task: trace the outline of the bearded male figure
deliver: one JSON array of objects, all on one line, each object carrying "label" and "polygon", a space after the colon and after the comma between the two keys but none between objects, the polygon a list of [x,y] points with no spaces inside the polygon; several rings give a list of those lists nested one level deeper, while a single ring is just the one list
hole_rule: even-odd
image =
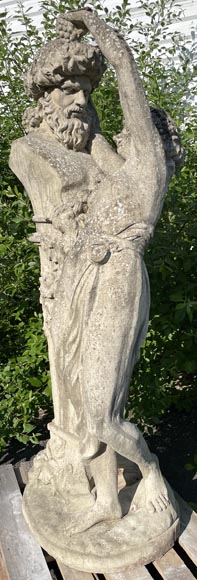
[{"label": "bearded male figure", "polygon": [[[13,143],[9,164],[23,183],[32,201],[37,231],[32,240],[40,246],[41,268],[41,299],[44,316],[44,327],[48,342],[54,405],[54,420],[50,426],[51,437],[46,449],[35,459],[24,499],[24,512],[28,522],[44,547],[62,561],[77,568],[100,572],[138,562],[147,562],[164,552],[173,544],[178,528],[175,500],[169,487],[162,477],[156,457],[151,454],[144,439],[136,426],[124,420],[123,413],[133,368],[138,357],[140,347],[146,336],[149,313],[149,282],[143,259],[143,252],[161,212],[164,196],[176,164],[181,164],[184,156],[174,124],[163,110],[149,109],[131,51],[121,37],[89,10],[81,10],[58,17],[57,24],[59,38],[50,42],[41,49],[26,76],[25,82],[27,90],[37,101],[37,106],[26,111],[24,120],[27,136]],[[105,69],[103,54],[115,68],[124,118],[124,130],[116,138],[117,152],[110,146],[101,134],[98,118],[90,97]],[[117,453],[132,466],[130,486],[118,494]],[[80,38],[89,30],[99,47],[80,42]],[[158,535],[160,540],[155,551],[155,539]]]}]

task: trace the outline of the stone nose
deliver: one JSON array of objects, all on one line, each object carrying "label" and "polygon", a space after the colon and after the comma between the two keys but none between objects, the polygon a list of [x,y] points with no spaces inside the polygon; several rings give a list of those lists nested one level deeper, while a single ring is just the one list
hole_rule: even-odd
[{"label": "stone nose", "polygon": [[75,99],[75,103],[80,106],[85,106],[86,104],[86,97],[83,90],[80,90],[80,91],[76,93]]}]

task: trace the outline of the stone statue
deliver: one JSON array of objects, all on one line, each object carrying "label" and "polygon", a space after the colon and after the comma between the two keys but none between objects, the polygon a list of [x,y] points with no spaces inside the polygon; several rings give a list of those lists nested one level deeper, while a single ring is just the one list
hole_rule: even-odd
[{"label": "stone statue", "polygon": [[[32,203],[36,228],[32,241],[39,245],[41,265],[40,294],[44,317],[44,328],[48,341],[55,418],[50,425],[50,439],[45,449],[35,458],[24,496],[24,515],[43,547],[57,559],[76,569],[104,572],[138,563],[146,563],[168,550],[177,536],[179,519],[173,493],[161,474],[157,458],[153,456],[137,426],[124,420],[124,408],[133,369],[146,334],[149,314],[149,283],[143,253],[159,217],[167,187],[177,164],[181,165],[184,155],[175,125],[162,109],[149,109],[131,51],[121,36],[90,10],[85,9],[59,16],[57,20],[58,37],[43,46],[26,74],[25,83],[27,91],[37,102],[36,108],[27,109],[24,118],[26,136],[13,142],[9,165],[24,185]],[[124,116],[123,132],[114,138],[118,150],[113,149],[102,135],[97,114],[90,96],[99,82],[105,69],[104,56],[115,69],[118,81],[120,100]],[[80,41],[88,30],[98,46]]]}]

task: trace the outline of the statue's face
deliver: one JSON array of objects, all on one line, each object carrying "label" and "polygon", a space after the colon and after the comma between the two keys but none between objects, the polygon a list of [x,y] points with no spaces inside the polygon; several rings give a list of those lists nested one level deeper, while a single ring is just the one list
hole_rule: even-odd
[{"label": "statue's face", "polygon": [[86,108],[90,94],[92,89],[91,84],[88,78],[84,76],[76,76],[67,80],[58,88],[53,89],[51,92],[46,92],[44,98],[40,99],[43,108],[45,120],[53,132],[54,136],[68,148],[77,151],[82,151],[85,149],[90,133],[90,118]]},{"label": "statue's face", "polygon": [[61,87],[62,88],[57,88],[52,91],[51,96],[53,102],[67,113],[69,117],[77,117],[82,113],[88,102],[89,97],[92,89],[91,84],[88,78],[84,76],[77,76],[65,81]]}]

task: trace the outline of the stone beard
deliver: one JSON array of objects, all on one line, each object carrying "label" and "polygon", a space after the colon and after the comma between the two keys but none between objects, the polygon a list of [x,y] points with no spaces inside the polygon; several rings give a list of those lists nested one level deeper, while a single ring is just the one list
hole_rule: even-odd
[{"label": "stone beard", "polygon": [[91,122],[89,118],[87,110],[75,104],[72,104],[64,108],[61,107],[54,102],[51,94],[46,92],[43,98],[40,98],[39,102],[42,107],[43,118],[53,132],[54,136],[66,147],[75,151],[82,151],[86,146],[90,133],[90,126]]}]

